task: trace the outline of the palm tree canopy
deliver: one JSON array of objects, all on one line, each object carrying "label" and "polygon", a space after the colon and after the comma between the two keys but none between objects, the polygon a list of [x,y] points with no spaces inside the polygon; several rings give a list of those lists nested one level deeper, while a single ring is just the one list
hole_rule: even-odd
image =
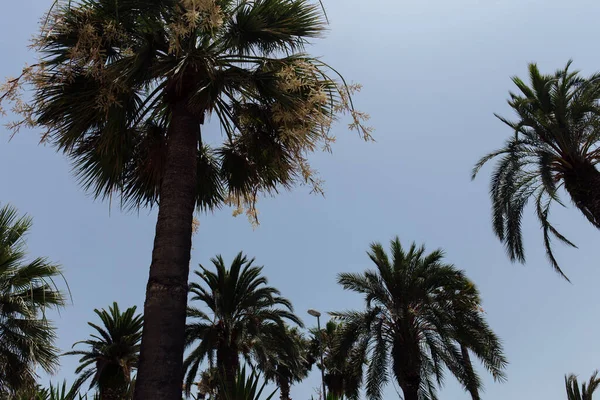
[{"label": "palm tree canopy", "polygon": [[188,324],[186,328],[186,340],[188,348],[194,346],[183,364],[187,372],[186,387],[188,391],[193,383],[203,360],[208,362],[210,367],[215,365],[215,356],[223,349],[233,352],[236,358],[241,354],[248,362],[254,357],[257,362],[263,361],[275,350],[274,346],[280,346],[287,343],[286,320],[302,326],[302,321],[294,314],[291,302],[282,297],[277,289],[269,286],[267,278],[262,275],[262,267],[254,266],[254,261],[239,253],[228,268],[220,255],[210,260],[217,271],[212,271],[200,265],[200,270],[193,273],[201,281],[190,283],[191,302],[199,301],[208,309],[209,313],[193,307],[188,308]]},{"label": "palm tree canopy", "polygon": [[207,210],[228,203],[252,206],[258,193],[276,191],[278,187],[289,188],[297,182],[319,183],[305,156],[322,145],[328,148],[332,140],[328,129],[338,113],[349,111],[352,127],[369,140],[369,130],[361,121],[368,116],[353,109],[351,94],[358,87],[333,78],[338,73],[325,63],[304,53],[305,45],[325,32],[325,18],[320,6],[308,0],[57,0],[44,24],[36,45],[41,55],[40,63],[25,69],[21,78],[7,85],[0,100],[19,100],[20,83],[32,83],[34,92],[33,102],[16,109],[26,116],[20,125],[42,126],[46,131],[44,137],[69,156],[81,183],[98,197],[107,197],[117,191],[129,205],[152,205],[157,199],[165,161],[167,134],[173,104],[182,98],[201,123],[213,115],[217,119],[223,133],[223,141],[204,133],[198,140],[197,206]]},{"label": "palm tree canopy", "polygon": [[580,390],[578,381],[576,376],[572,374],[565,376],[565,383],[567,394],[567,400],[592,400],[592,396],[600,384],[600,378],[598,378],[598,371],[595,371],[587,383],[583,383]]},{"label": "palm tree canopy", "polygon": [[122,312],[116,302],[107,310],[93,310],[103,325],[87,322],[95,331],[88,340],[77,342],[72,346],[82,345],[87,346],[85,350],[68,351],[65,355],[77,355],[81,356],[78,367],[75,371],[79,376],[74,386],[79,386],[91,378],[90,387],[96,386],[102,391],[107,385],[118,384],[125,393],[131,383],[131,372],[137,365],[139,354],[143,322],[143,318],[140,314],[136,314],[136,306],[131,307]]},{"label": "palm tree canopy", "polygon": [[56,337],[54,326],[45,318],[44,309],[49,308],[59,308],[65,305],[65,296],[56,286],[54,279],[62,276],[59,266],[50,262],[44,258],[36,258],[27,262],[25,237],[32,225],[32,219],[26,216],[19,216],[16,209],[8,205],[0,208],[0,396],[12,394],[19,390],[34,387],[37,365],[49,373],[54,372],[58,365],[58,351],[54,344]]},{"label": "palm tree canopy", "polygon": [[478,162],[473,171],[473,179],[482,166],[493,159],[497,160],[491,179],[490,195],[492,202],[492,216],[494,232],[504,245],[511,260],[525,262],[521,225],[524,209],[529,202],[533,201],[536,214],[541,224],[546,252],[551,264],[555,270],[564,276],[552,252],[551,243],[553,238],[574,247],[571,242],[558,232],[549,220],[550,207],[553,202],[561,204],[559,189],[564,186],[576,205],[593,225],[600,228],[600,222],[593,202],[583,201],[592,194],[600,196],[600,187],[590,187],[586,182],[585,197],[581,195],[582,177],[592,174],[595,180],[598,174],[594,166],[598,163],[600,152],[597,144],[600,137],[600,74],[595,74],[587,78],[581,77],[577,71],[570,71],[570,61],[565,68],[548,75],[540,73],[536,64],[529,64],[529,86],[518,77],[512,79],[520,93],[510,92],[509,106],[515,111],[517,117],[514,121],[495,115],[514,132],[502,148],[487,155]]},{"label": "palm tree canopy", "polygon": [[364,295],[367,310],[338,312],[331,314],[343,322],[341,336],[336,349],[339,358],[351,354],[350,363],[362,369],[365,359],[369,362],[366,377],[367,395],[375,399],[382,398],[382,388],[391,378],[395,379],[403,390],[412,385],[420,399],[436,399],[436,386],[442,383],[446,368],[465,386],[479,382],[471,382],[472,376],[467,373],[459,345],[464,345],[475,354],[495,379],[503,379],[506,362],[500,342],[481,315],[472,307],[468,308],[464,305],[478,300],[476,289],[460,270],[451,265],[443,263],[443,253],[440,249],[426,255],[425,248],[412,244],[408,251],[403,248],[397,237],[391,243],[391,258],[380,244],[372,244],[369,256],[378,268],[361,273],[341,273],[338,281],[344,288]]}]

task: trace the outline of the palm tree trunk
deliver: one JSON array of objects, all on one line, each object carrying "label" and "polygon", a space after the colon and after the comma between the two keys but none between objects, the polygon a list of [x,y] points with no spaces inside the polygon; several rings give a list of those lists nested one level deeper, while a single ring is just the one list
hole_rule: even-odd
[{"label": "palm tree trunk", "polygon": [[404,400],[418,400],[418,395],[420,384],[420,380],[418,377],[417,379],[405,381],[402,385],[400,385],[404,395]]},{"label": "palm tree trunk", "polygon": [[227,346],[225,346],[217,350],[217,366],[222,378],[220,379],[224,379],[224,387],[228,390],[232,388],[235,384],[237,377],[239,369],[239,357],[237,349],[233,349]]},{"label": "palm tree trunk", "polygon": [[280,394],[280,400],[291,400],[290,395],[290,384],[288,380],[284,378],[278,376],[277,380],[277,384],[279,388]]},{"label": "palm tree trunk", "polygon": [[471,394],[472,400],[480,400],[477,384],[475,380],[475,375],[469,353],[468,349],[463,345],[461,343],[461,350],[462,356],[465,366],[466,372],[468,376],[468,380],[465,385],[467,390]]},{"label": "palm tree trunk", "polygon": [[565,187],[575,204],[594,226],[600,229],[600,173],[595,166],[588,162],[584,162],[573,167],[572,172],[566,173],[564,177]]},{"label": "palm tree trunk", "polygon": [[134,399],[139,400],[180,400],[182,396],[184,337],[188,288],[188,280],[192,230],[192,223],[196,194],[197,153],[201,121],[189,112],[184,101],[173,105],[171,109],[171,120],[168,133],[168,143],[165,169],[160,191],[159,208],[154,245],[144,308],[144,324],[137,381]]}]

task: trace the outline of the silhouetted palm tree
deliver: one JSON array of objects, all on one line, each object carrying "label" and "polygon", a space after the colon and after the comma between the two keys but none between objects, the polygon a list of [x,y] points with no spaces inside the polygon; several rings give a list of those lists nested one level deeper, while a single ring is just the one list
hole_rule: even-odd
[{"label": "silhouetted palm tree", "polygon": [[136,313],[136,306],[130,307],[122,313],[116,302],[107,310],[94,310],[102,322],[102,326],[87,322],[97,332],[91,335],[91,339],[75,343],[74,346],[81,344],[89,347],[85,350],[78,350],[65,353],[65,355],[81,355],[80,364],[76,371],[79,376],[77,382],[78,387],[91,378],[90,386],[98,389],[100,400],[123,400],[132,387],[132,372],[137,366],[141,341],[143,320],[142,316]]},{"label": "silhouetted palm tree", "polygon": [[233,384],[240,365],[240,356],[251,363],[264,358],[266,354],[272,354],[274,350],[273,346],[280,346],[286,343],[285,320],[291,321],[301,326],[301,321],[294,315],[291,303],[280,295],[278,290],[269,286],[266,278],[261,275],[262,267],[253,266],[254,259],[249,260],[239,252],[228,269],[220,255],[212,260],[216,273],[200,266],[201,270],[194,273],[202,283],[191,283],[192,302],[201,302],[208,308],[209,314],[197,308],[189,307],[188,314],[189,321],[186,329],[187,345],[193,349],[183,363],[187,373],[185,384],[188,393],[195,380],[202,362],[206,361],[210,367],[215,367],[226,384]]},{"label": "silhouetted palm tree", "polygon": [[530,86],[515,76],[513,81],[519,90],[519,94],[511,93],[508,103],[518,116],[514,122],[496,115],[503,122],[513,130],[504,147],[482,158],[473,170],[473,178],[485,163],[493,159],[498,159],[492,176],[490,193],[493,209],[493,227],[497,236],[505,245],[510,259],[525,262],[521,223],[525,206],[531,201],[541,224],[547,255],[554,269],[564,276],[552,252],[551,237],[573,246],[549,221],[550,206],[554,202],[561,204],[559,189],[564,188],[575,205],[594,226],[600,229],[600,172],[595,168],[600,158],[598,143],[600,136],[600,74],[595,74],[587,78],[581,77],[577,71],[570,71],[570,61],[566,67],[550,75],[541,74],[536,64],[529,64]]},{"label": "silhouetted palm tree", "polygon": [[45,308],[59,308],[65,305],[65,298],[52,280],[61,276],[60,267],[44,258],[36,258],[31,261],[27,260],[25,237],[32,225],[32,219],[26,216],[18,217],[16,208],[5,206],[0,209],[0,397],[11,398],[17,391],[36,387],[36,366],[49,373],[55,371],[58,365],[58,351],[54,344],[56,337],[54,326],[45,317],[44,312]]},{"label": "silhouetted palm tree", "polygon": [[369,256],[378,269],[361,273],[342,273],[337,281],[346,289],[365,295],[366,310],[331,313],[335,317],[341,319],[344,323],[336,352],[338,357],[351,356],[353,365],[360,365],[367,360],[366,389],[368,397],[379,400],[382,396],[382,388],[391,378],[395,379],[403,391],[405,400],[436,399],[436,381],[440,383],[444,368],[449,370],[466,388],[480,385],[465,367],[466,363],[461,353],[461,345],[473,352],[496,379],[502,379],[506,362],[498,339],[478,312],[467,312],[467,308],[461,306],[459,313],[457,303],[465,300],[461,292],[472,285],[460,270],[442,262],[443,254],[439,249],[427,255],[424,248],[413,245],[406,251],[397,238],[391,242],[391,260],[380,244],[372,244]]}]

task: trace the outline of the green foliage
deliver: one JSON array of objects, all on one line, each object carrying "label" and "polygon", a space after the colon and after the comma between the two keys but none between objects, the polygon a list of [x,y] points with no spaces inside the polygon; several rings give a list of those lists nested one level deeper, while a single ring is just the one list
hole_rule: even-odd
[{"label": "green foliage", "polygon": [[301,325],[301,321],[293,313],[293,308],[289,300],[282,297],[277,289],[269,286],[266,277],[262,276],[262,267],[253,266],[254,259],[248,259],[240,252],[228,269],[220,255],[212,260],[216,273],[200,266],[201,270],[193,272],[201,283],[194,282],[190,286],[191,297],[192,302],[201,302],[210,311],[210,315],[197,308],[188,307],[188,324],[186,328],[186,344],[192,349],[184,363],[186,374],[185,384],[188,394],[195,380],[202,362],[207,361],[210,367],[216,366],[221,373],[226,369],[231,377],[238,369],[240,355],[250,362],[254,360],[264,365],[273,354],[291,345],[286,332],[285,320]]},{"label": "green foliage", "polygon": [[10,206],[5,206],[0,209],[0,389],[0,396],[10,396],[20,390],[26,390],[35,386],[36,374],[36,366],[49,373],[56,371],[58,364],[57,350],[54,344],[56,336],[54,327],[44,314],[46,308],[62,308],[65,303],[65,297],[55,284],[54,279],[62,277],[59,266],[50,262],[44,258],[36,258],[27,262],[25,237],[32,225],[32,220],[26,216],[19,217],[16,209]]},{"label": "green foliage", "polygon": [[348,362],[361,372],[364,364],[368,360],[365,383],[367,395],[374,399],[382,399],[382,388],[391,379],[395,379],[404,392],[418,389],[419,399],[437,399],[436,387],[443,382],[445,368],[466,388],[479,386],[479,382],[470,372],[460,350],[462,345],[473,353],[496,379],[504,379],[505,360],[500,342],[479,312],[479,296],[474,286],[465,276],[463,272],[448,264],[443,263],[443,254],[440,249],[426,255],[424,247],[417,247],[414,243],[407,252],[396,237],[391,243],[391,259],[380,244],[372,244],[369,256],[378,269],[361,273],[342,273],[337,280],[344,288],[364,295],[366,307],[365,311],[350,311],[331,313],[335,318],[340,319],[343,323],[336,350],[336,357],[349,357]]},{"label": "green foliage", "polygon": [[598,388],[600,384],[600,378],[598,378],[598,371],[596,371],[590,378],[588,382],[581,385],[581,390],[580,390],[578,381],[576,376],[572,374],[565,377],[565,383],[567,394],[567,400],[592,400],[592,395]]},{"label": "green foliage", "polygon": [[[494,232],[504,245],[511,260],[525,262],[525,257],[521,226],[524,210],[527,204],[532,201],[543,232],[543,239],[548,259],[555,270],[565,277],[552,251],[551,242],[555,239],[570,246],[576,247],[559,232],[549,220],[550,206],[554,203],[562,204],[559,195],[559,189],[564,186],[570,176],[576,176],[582,167],[594,169],[599,160],[598,141],[600,137],[600,74],[595,74],[587,78],[580,77],[578,72],[569,70],[571,62],[551,75],[541,74],[536,64],[529,64],[529,86],[516,76],[512,80],[521,93],[511,93],[508,103],[518,116],[514,122],[495,115],[511,129],[513,133],[502,148],[485,156],[478,162],[473,171],[473,179],[482,166],[493,159],[497,160],[491,179],[490,195],[492,202],[492,216]],[[600,223],[589,209],[589,204],[583,204],[570,194],[576,205],[594,226],[600,227]],[[600,188],[593,187],[586,190],[598,191]]]},{"label": "green foliage", "polygon": [[244,365],[237,375],[235,385],[228,385],[223,382],[221,386],[220,392],[222,400],[268,400],[272,399],[276,392],[276,390],[274,391],[263,399],[261,397],[266,386],[266,381],[260,384],[260,375],[253,370],[250,375],[246,376],[246,368]]},{"label": "green foliage", "polygon": [[136,306],[130,307],[122,313],[116,302],[107,310],[93,310],[102,322],[101,326],[91,322],[87,323],[97,332],[91,335],[91,339],[75,343],[74,346],[81,344],[85,345],[89,349],[66,352],[65,355],[80,355],[79,365],[75,372],[79,375],[75,385],[78,387],[91,378],[90,388],[96,387],[101,395],[107,391],[118,392],[121,396],[125,396],[130,392],[134,383],[131,378],[132,371],[137,367],[142,333],[143,318],[140,314],[136,314]]}]

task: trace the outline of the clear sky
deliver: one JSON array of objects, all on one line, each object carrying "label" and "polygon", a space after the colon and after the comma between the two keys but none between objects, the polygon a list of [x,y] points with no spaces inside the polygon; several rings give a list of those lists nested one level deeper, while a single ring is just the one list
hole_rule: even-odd
[{"label": "clear sky", "polygon": [[[513,75],[525,75],[527,62],[536,61],[544,72],[552,72],[573,58],[575,67],[588,74],[600,69],[597,39],[600,2],[589,0],[425,0],[326,0],[332,30],[310,50],[338,68],[350,80],[365,85],[357,98],[358,108],[371,113],[377,143],[365,144],[339,124],[333,155],[319,153],[312,158],[326,182],[326,198],[310,195],[307,187],[260,202],[261,226],[254,231],[244,217],[232,218],[230,209],[200,217],[201,225],[193,243],[192,268],[220,252],[228,261],[241,249],[258,260],[272,284],[293,301],[297,312],[309,326],[315,322],[305,311],[309,308],[330,311],[363,306],[360,296],[343,291],[336,283],[337,273],[372,268],[365,252],[372,241],[388,242],[396,234],[408,245],[409,241],[424,242],[430,250],[443,247],[448,261],[465,270],[480,288],[490,324],[503,340],[510,363],[507,384],[495,384],[486,376],[485,400],[528,399],[564,400],[564,373],[575,372],[585,381],[600,364],[598,279],[597,252],[600,236],[574,208],[554,210],[555,222],[580,249],[556,248],[559,259],[573,283],[562,280],[549,267],[544,256],[541,233],[530,209],[524,223],[528,262],[525,267],[511,264],[491,230],[488,193],[489,167],[476,182],[469,181],[471,166],[485,153],[500,146],[509,132],[491,113],[511,115],[505,102]],[[94,318],[93,310],[117,301],[123,307],[134,305],[142,308],[154,233],[155,212],[126,213],[88,196],[76,183],[63,156],[48,147],[38,146],[39,133],[23,131],[9,143],[5,128],[0,139],[0,202],[11,203],[35,218],[28,246],[32,256],[44,255],[62,264],[72,290],[73,304],[56,317],[62,350],[90,334],[86,322]],[[0,7],[0,76],[17,75],[23,62],[34,60],[26,45],[50,0],[3,1]],[[306,382],[292,389],[295,400],[307,400],[320,382],[315,372]],[[440,395],[445,399],[469,398],[450,377]],[[77,357],[64,358],[57,379],[72,379]],[[385,398],[397,398],[393,387],[389,385]]]}]

